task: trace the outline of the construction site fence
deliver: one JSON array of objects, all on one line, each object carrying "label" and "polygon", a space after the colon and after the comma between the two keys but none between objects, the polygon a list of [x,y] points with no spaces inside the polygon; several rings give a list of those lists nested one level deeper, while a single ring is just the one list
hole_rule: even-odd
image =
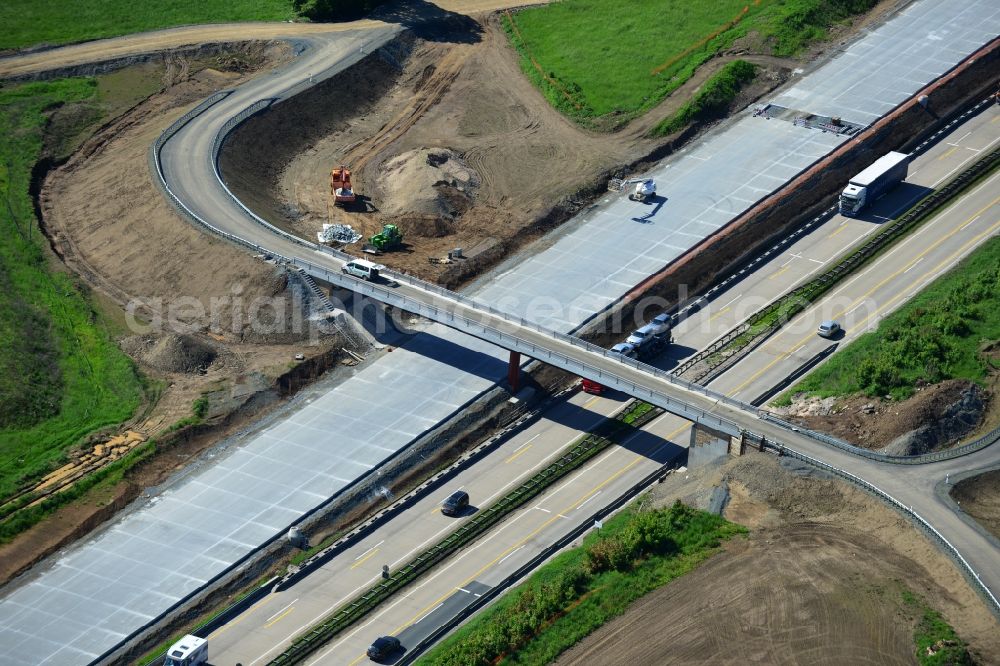
[{"label": "construction site fence", "polygon": [[771,450],[781,456],[788,456],[835,475],[846,480],[889,505],[913,522],[935,542],[937,546],[955,562],[963,576],[984,600],[992,614],[1000,620],[1000,602],[990,589],[983,583],[979,575],[951,543],[937,530],[911,508],[875,486],[851,473],[786,447],[779,443],[768,441],[754,435],[753,439],[758,441],[762,449]]},{"label": "construction site fence", "polygon": [[[386,578],[321,622],[308,630],[280,655],[270,662],[273,666],[284,666],[300,663],[336,635],[358,620],[391,596],[411,583],[424,573],[451,555],[472,542],[544,490],[605,450],[612,442],[606,437],[589,433],[568,451],[488,507],[476,513],[449,535],[390,574]],[[630,425],[640,427],[659,414],[658,410],[649,410],[639,415]],[[642,403],[636,403],[617,415],[615,421],[622,423]]]}]

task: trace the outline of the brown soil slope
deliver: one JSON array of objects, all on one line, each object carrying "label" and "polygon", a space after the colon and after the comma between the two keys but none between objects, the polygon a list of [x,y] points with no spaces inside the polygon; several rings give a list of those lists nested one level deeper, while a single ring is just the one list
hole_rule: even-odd
[{"label": "brown soil slope", "polygon": [[832,664],[914,664],[913,611],[902,602],[901,591],[906,588],[920,595],[944,615],[983,663],[999,663],[1000,641],[995,620],[961,577],[954,565],[900,516],[863,493],[809,471],[788,468],[769,456],[753,454],[727,463],[721,470],[695,470],[685,482],[679,474],[655,491],[660,502],[701,492],[727,477],[731,496],[725,517],[752,528],[749,539],[730,542],[723,551],[692,572],[639,600],[623,615],[606,625],[559,658],[558,664]]},{"label": "brown soil slope", "polygon": [[[585,131],[555,111],[521,73],[518,62],[495,18],[485,19],[479,41],[423,40],[407,34],[339,76],[251,120],[238,129],[223,149],[221,168],[228,183],[251,207],[286,229],[312,241],[324,222],[349,224],[368,237],[388,221],[401,225],[408,246],[379,260],[392,266],[454,286],[557,225],[600,193],[611,171],[645,157],[666,142],[645,137],[649,127],[670,112],[731,56],[716,59],[653,112],[614,135]],[[426,149],[447,151],[478,185],[472,192],[442,173],[433,187],[446,212],[436,215],[420,203],[428,196],[423,177],[401,185],[391,160]],[[329,169],[340,164],[352,167],[355,190],[365,202],[349,211],[333,205],[329,185]],[[754,57],[764,68],[760,82],[752,92],[759,94],[784,80],[794,63]],[[459,246],[468,259],[448,265],[432,263]],[[436,174],[432,164],[425,171]]]},{"label": "brown soil slope", "polygon": [[993,535],[1000,540],[1000,470],[994,470],[963,480],[954,486],[951,492],[952,498],[958,502],[963,510],[971,516]]}]

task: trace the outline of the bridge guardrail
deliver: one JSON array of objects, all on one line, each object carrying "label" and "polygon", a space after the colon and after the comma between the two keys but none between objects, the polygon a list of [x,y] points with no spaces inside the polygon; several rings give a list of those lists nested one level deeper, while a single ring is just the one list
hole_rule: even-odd
[{"label": "bridge guardrail", "polygon": [[[637,360],[624,357],[572,335],[553,330],[521,317],[404,273],[386,270],[382,274],[388,279],[403,283],[456,302],[470,308],[538,332],[579,348],[608,358],[612,358],[686,390],[704,395],[717,401],[756,414],[757,410],[750,405]],[[326,268],[298,258],[293,258],[291,263],[322,274],[331,283],[339,283],[349,279],[351,288],[357,290],[371,289],[371,293],[379,292],[390,297],[398,297],[389,290],[354,278],[343,278]],[[342,260],[349,260],[355,257],[326,248],[329,253]],[[481,324],[468,319],[463,318],[472,323]]]},{"label": "bridge guardrail", "polygon": [[[508,348],[512,346],[532,357],[579,374],[589,372],[595,375],[594,380],[624,388],[637,397],[643,396],[659,406],[684,414],[701,415],[697,420],[710,425],[716,425],[727,432],[740,432],[739,426],[731,421],[651,389],[642,387],[619,375],[537,345],[519,336],[430,303],[416,300],[385,287],[342,275],[295,257],[291,264],[307,269],[332,284],[348,284],[359,293],[372,295],[381,301],[439,321],[448,319],[460,329],[477,329],[476,336]],[[559,334],[534,324],[525,323],[518,317],[496,311],[492,308],[464,299],[469,307],[557,338],[567,343],[608,359],[628,365],[682,387],[689,392],[701,394],[717,402],[722,401],[742,407],[743,403],[722,396],[703,387],[680,380],[663,371],[631,359],[626,359],[605,349],[564,334]],[[745,406],[755,415],[755,408]]]}]

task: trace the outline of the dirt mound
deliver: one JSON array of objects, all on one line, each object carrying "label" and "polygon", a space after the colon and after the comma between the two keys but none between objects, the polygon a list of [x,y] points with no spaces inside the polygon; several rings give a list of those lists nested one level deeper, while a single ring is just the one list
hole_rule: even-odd
[{"label": "dirt mound", "polygon": [[157,340],[148,340],[153,344],[138,356],[141,361],[159,370],[166,372],[191,374],[204,372],[214,362],[218,355],[217,351],[204,342],[190,335],[176,334],[170,334],[161,337]]},{"label": "dirt mound", "polygon": [[1000,470],[993,470],[961,481],[955,485],[951,491],[951,496],[955,501],[960,503],[962,509],[971,516],[993,535],[1000,540]]},{"label": "dirt mound", "polygon": [[654,503],[662,506],[727,481],[731,496],[724,516],[752,528],[749,538],[727,541],[723,550],[699,567],[639,600],[623,615],[587,637],[560,658],[556,664],[743,664],[747,663],[814,664],[913,664],[913,630],[918,619],[902,597],[906,590],[917,594],[937,609],[969,644],[977,663],[998,663],[1000,640],[993,617],[961,577],[955,566],[907,521],[871,497],[813,469],[767,455],[753,454],[715,466],[708,466],[673,475],[653,491]]},{"label": "dirt mound", "polygon": [[950,380],[921,388],[909,399],[897,402],[883,399],[860,396],[821,399],[796,395],[791,406],[772,410],[805,427],[831,434],[857,446],[880,450],[891,455],[913,455],[947,447],[969,434],[981,423],[990,398],[982,388],[969,380]]},{"label": "dirt mound", "polygon": [[[225,181],[250,207],[277,225],[304,238],[313,239],[323,223],[349,224],[367,238],[387,223],[399,224],[406,238],[407,252],[387,253],[380,262],[433,280],[459,267],[475,272],[553,227],[552,206],[593,184],[596,175],[646,152],[656,142],[632,135],[604,136],[586,132],[560,116],[522,75],[517,59],[496,21],[490,18],[478,42],[422,39],[408,32],[329,81],[276,106],[239,127],[223,147],[220,162]],[[350,209],[334,206],[329,193],[329,169],[340,164],[350,166],[355,190],[365,205]],[[471,260],[449,265],[432,264],[459,246]]]},{"label": "dirt mound", "polygon": [[[452,151],[444,148],[419,148],[396,156],[384,162],[379,170],[378,180],[380,195],[376,202],[382,213],[391,215],[416,214],[433,218],[447,218],[452,220],[462,214],[471,204],[480,180],[475,172]],[[407,228],[410,233],[434,237],[442,235],[440,226],[432,225],[430,231]]]}]

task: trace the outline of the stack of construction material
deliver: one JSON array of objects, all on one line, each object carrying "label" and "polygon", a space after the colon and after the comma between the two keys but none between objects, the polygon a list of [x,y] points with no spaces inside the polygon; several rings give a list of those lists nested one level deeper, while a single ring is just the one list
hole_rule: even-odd
[{"label": "stack of construction material", "polygon": [[323,224],[323,230],[317,233],[318,242],[323,243],[331,243],[348,244],[356,242],[361,239],[362,235],[354,230],[350,225],[336,224]]}]

